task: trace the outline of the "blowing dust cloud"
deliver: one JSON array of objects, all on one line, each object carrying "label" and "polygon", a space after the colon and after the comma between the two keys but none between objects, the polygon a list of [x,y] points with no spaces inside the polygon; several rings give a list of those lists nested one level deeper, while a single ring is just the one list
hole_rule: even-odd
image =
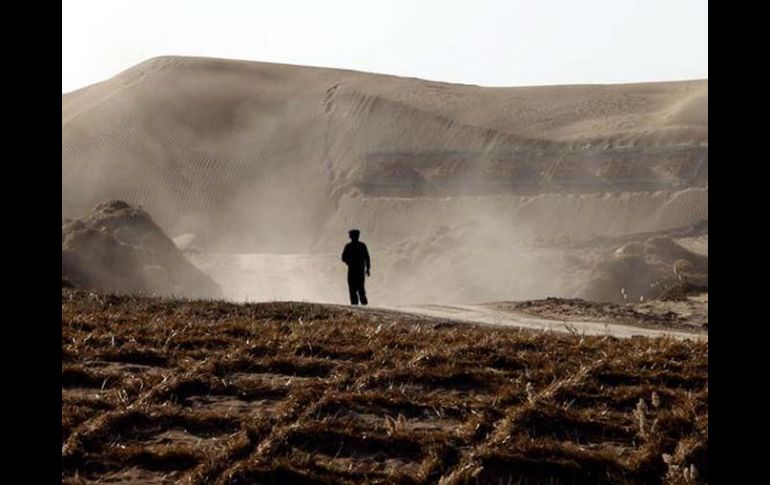
[{"label": "blowing dust cloud", "polygon": [[[562,86],[523,88],[485,88],[331,69],[199,58],[163,57],[146,61],[109,80],[62,96],[62,219],[69,221],[87,217],[99,203],[118,199],[146,212],[196,270],[210,278],[224,297],[236,301],[290,300],[347,303],[346,267],[339,258],[350,228],[358,228],[372,256],[373,274],[365,281],[372,305],[525,300],[553,296],[618,302],[656,298],[681,284],[707,285],[708,197],[708,80],[598,86]],[[151,277],[155,293],[201,293],[182,284],[163,285]]]}]

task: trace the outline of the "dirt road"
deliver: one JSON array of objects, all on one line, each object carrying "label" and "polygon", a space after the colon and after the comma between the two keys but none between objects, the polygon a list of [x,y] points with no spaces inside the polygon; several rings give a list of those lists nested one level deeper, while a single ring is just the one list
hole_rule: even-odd
[{"label": "dirt road", "polygon": [[496,326],[525,328],[536,330],[570,333],[581,335],[608,335],[620,338],[627,338],[635,336],[656,337],[668,336],[677,339],[708,340],[708,333],[704,331],[685,331],[677,329],[663,328],[656,328],[600,322],[595,322],[580,320],[560,320],[536,317],[518,312],[497,310],[480,305],[413,305],[409,306],[397,306],[361,308],[357,311],[368,312],[378,312],[383,311],[398,312],[457,322]]},{"label": "dirt road", "polygon": [[[232,301],[310,301],[337,306],[344,292],[344,270],[339,263],[337,255],[202,254],[191,256],[191,261],[217,281]],[[708,340],[708,331],[663,325],[636,325],[623,320],[620,315],[605,310],[598,314],[582,312],[572,307],[558,309],[565,316],[524,313],[515,309],[515,305],[473,304],[453,304],[381,305],[358,309],[367,312],[389,312],[389,318],[396,312],[422,316],[427,318],[485,325],[514,327],[590,335],[610,335],[621,338],[636,336],[657,337],[667,335],[680,339]],[[656,308],[644,308],[644,312],[664,315],[668,312],[684,315],[685,319],[702,323],[707,321],[707,298],[703,301],[656,303],[652,302],[644,304]],[[370,289],[373,296],[379,294],[374,284]]]}]

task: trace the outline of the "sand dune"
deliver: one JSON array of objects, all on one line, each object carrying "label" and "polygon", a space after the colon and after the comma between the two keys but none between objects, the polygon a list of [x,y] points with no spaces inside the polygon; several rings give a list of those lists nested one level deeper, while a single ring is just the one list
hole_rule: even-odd
[{"label": "sand dune", "polygon": [[[232,298],[274,294],[290,275],[305,275],[303,284],[281,292],[339,302],[338,295],[308,282],[323,280],[301,265],[287,269],[286,262],[313,261],[308,267],[331,268],[351,226],[360,227],[383,276],[400,274],[422,263],[404,252],[411,247],[433,247],[431,240],[451,228],[474,227],[451,245],[460,251],[431,253],[431,271],[405,279],[394,276],[372,281],[373,288],[393,300],[424,294],[413,290],[439,278],[448,286],[432,286],[429,301],[537,298],[551,295],[570,296],[559,276],[565,269],[535,251],[539,240],[570,240],[670,230],[708,219],[708,80],[635,84],[490,88],[333,69],[201,58],[163,57],[148,60],[108,80],[62,96],[62,217],[79,217],[101,201],[118,198],[146,209],[170,237],[184,236],[206,253],[295,254],[286,260],[246,262],[224,256],[222,268],[209,268]],[[246,264],[252,275],[277,268],[278,274],[263,274],[258,292],[247,273],[233,270]],[[460,266],[459,253],[485,263],[483,268]]]},{"label": "sand dune", "polygon": [[[707,81],[695,81],[618,85],[487,88],[341,70],[200,58],[162,57],[149,60],[109,80],[62,96],[63,216],[77,216],[103,199],[117,197],[145,206],[172,236],[184,232],[200,233],[210,240],[246,250],[305,250],[322,237],[327,221],[334,220],[344,226],[349,218],[371,217],[370,208],[351,216],[352,195],[367,152],[386,149],[419,151],[457,149],[485,152],[501,149],[544,146],[581,147],[707,145]],[[678,195],[657,195],[659,208]]]}]

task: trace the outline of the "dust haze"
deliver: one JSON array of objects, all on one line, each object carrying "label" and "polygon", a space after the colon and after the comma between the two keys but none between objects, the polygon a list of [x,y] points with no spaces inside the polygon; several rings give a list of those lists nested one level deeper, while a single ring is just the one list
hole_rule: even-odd
[{"label": "dust haze", "polygon": [[556,296],[619,301],[655,298],[679,284],[707,286],[708,196],[708,80],[618,85],[488,88],[331,69],[199,58],[164,57],[151,59],[107,81],[62,96],[62,218],[81,218],[104,200],[120,199],[145,210],[195,265],[217,283],[227,299],[243,301],[297,300],[346,303],[345,268],[339,257],[349,229],[359,228],[372,256],[372,275],[366,286],[373,305],[521,300]]}]

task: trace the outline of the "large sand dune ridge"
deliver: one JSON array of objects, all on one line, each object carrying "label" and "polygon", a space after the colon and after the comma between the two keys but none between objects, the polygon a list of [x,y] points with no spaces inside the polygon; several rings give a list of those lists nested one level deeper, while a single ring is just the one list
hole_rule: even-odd
[{"label": "large sand dune ridge", "polygon": [[[708,219],[708,80],[654,83],[496,88],[453,84],[344,70],[204,58],[162,57],[148,60],[108,80],[62,96],[62,217],[79,217],[104,200],[121,199],[146,209],[168,235],[205,252],[197,260],[233,298],[270,299],[284,294],[321,301],[344,302],[345,290],[331,285],[343,281],[336,257],[351,226],[361,229],[379,267],[371,286],[385,301],[450,302],[579,295],[592,261],[611,253],[592,254],[574,270],[574,250],[554,249],[554,241],[565,244],[598,236],[617,237],[686,227]],[[286,263],[310,262],[305,256],[271,260],[274,253],[315,255],[307,267],[287,268]],[[643,269],[649,279],[666,274],[666,265]],[[238,260],[214,254],[263,254]],[[612,281],[601,294],[612,294]]]},{"label": "large sand dune ridge", "polygon": [[[103,199],[119,197],[144,206],[171,235],[190,231],[230,248],[266,250],[306,250],[324,239],[324,232],[364,218],[392,220],[391,208],[404,202],[375,201],[357,204],[355,187],[367,153],[378,150],[426,151],[451,149],[485,153],[512,147],[525,150],[541,147],[653,147],[707,144],[707,80],[642,84],[493,88],[437,82],[341,70],[202,58],[164,57],[149,60],[106,81],[62,96],[63,216],[77,216]],[[636,196],[619,195],[605,203],[613,218],[626,217],[613,208]],[[645,206],[664,207],[679,196],[671,193],[653,196]],[[499,196],[490,200],[491,205],[518,205],[517,197],[501,203]],[[702,219],[702,207],[678,219]],[[385,234],[396,226],[390,224],[376,229]],[[590,211],[603,210],[593,200]],[[669,225],[694,221],[674,220]]]}]

